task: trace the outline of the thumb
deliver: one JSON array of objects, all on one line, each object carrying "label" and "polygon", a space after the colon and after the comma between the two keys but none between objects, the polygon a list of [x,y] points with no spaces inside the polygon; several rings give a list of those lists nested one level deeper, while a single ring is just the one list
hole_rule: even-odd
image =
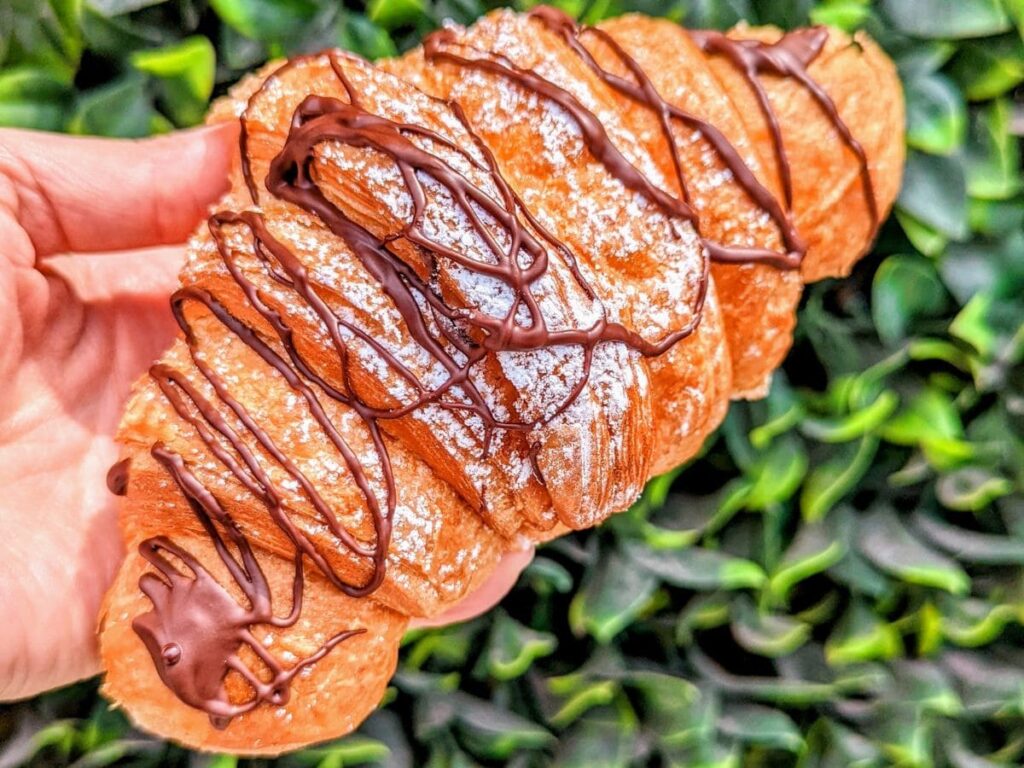
[{"label": "thumb", "polygon": [[69,136],[21,130],[0,130],[0,184],[0,193],[13,200],[18,221],[31,238],[39,259],[60,252],[110,251],[181,242],[188,236],[213,202],[228,189],[228,175],[236,144],[238,127],[233,121],[144,140],[120,140]]}]

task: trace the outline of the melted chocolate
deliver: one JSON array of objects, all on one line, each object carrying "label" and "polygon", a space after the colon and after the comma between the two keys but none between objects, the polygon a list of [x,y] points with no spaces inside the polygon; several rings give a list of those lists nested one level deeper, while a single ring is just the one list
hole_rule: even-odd
[{"label": "melted chocolate", "polygon": [[725,56],[743,76],[751,88],[772,136],[773,148],[783,187],[787,208],[792,208],[792,174],[779,121],[761,79],[762,75],[793,79],[808,92],[831,123],[846,145],[856,157],[860,166],[860,177],[873,229],[879,224],[878,206],[865,151],[842,119],[834,103],[822,87],[810,76],[808,69],[821,53],[830,35],[826,27],[814,27],[788,32],[775,43],[730,38],[726,34],[715,31],[691,31],[692,40],[706,53]]},{"label": "melted chocolate", "polygon": [[[291,681],[299,672],[325,656],[336,644],[365,630],[352,630],[336,634],[314,653],[286,670],[252,633],[251,625],[261,624],[285,629],[295,624],[301,612],[303,591],[302,553],[296,553],[293,598],[290,612],[281,618],[274,614],[270,586],[245,536],[210,491],[201,484],[179,455],[156,443],[150,453],[171,475],[205,530],[237,588],[243,593],[248,606],[241,605],[192,555],[165,537],[150,538],[140,544],[139,553],[155,569],[140,577],[139,587],[153,604],[153,610],[136,618],[132,626],[149,651],[161,679],[186,704],[207,711],[214,727],[225,728],[230,719],[265,702],[281,706],[289,700]],[[237,672],[253,691],[253,697],[242,704],[232,704],[224,685],[227,671]],[[251,669],[238,653],[247,646],[270,674],[261,676]],[[178,560],[192,575],[187,575],[167,557]],[[240,560],[229,551],[225,536],[237,550]]]},{"label": "melted chocolate", "polygon": [[119,496],[126,496],[129,479],[131,462],[130,458],[125,458],[117,462],[110,467],[106,476],[106,482],[108,490],[113,494]]}]

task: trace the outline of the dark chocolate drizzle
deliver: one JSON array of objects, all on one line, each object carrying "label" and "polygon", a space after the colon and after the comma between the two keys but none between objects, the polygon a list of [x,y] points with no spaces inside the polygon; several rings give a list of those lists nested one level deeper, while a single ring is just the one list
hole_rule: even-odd
[{"label": "dark chocolate drizzle", "polygon": [[131,458],[125,458],[117,462],[110,467],[106,476],[106,482],[108,490],[113,494],[119,496],[126,496],[129,479]]},{"label": "dark chocolate drizzle", "polygon": [[[219,464],[265,506],[272,521],[295,549],[292,609],[283,619],[275,615],[269,587],[244,532],[179,454],[158,443],[151,454],[174,479],[249,607],[242,605],[192,555],[162,536],[143,541],[139,551],[165,578],[148,572],[139,582],[154,608],[134,621],[162,679],[183,702],[206,712],[217,728],[264,702],[284,703],[296,672],[322,658],[338,643],[362,630],[340,632],[311,656],[287,670],[252,636],[252,625],[293,626],[301,610],[306,557],[334,587],[355,598],[372,593],[383,582],[397,491],[381,424],[430,404],[475,415],[485,427],[484,452],[495,429],[529,431],[544,426],[572,404],[587,384],[594,349],[602,343],[621,343],[645,356],[657,356],[694,331],[700,318],[699,307],[689,325],[652,341],[604,315],[588,328],[550,328],[530,287],[546,274],[552,255],[560,257],[586,296],[596,299],[569,249],[535,219],[497,170],[495,159],[453,106],[477,153],[421,126],[397,123],[364,109],[338,60],[329,59],[350,100],[310,95],[296,109],[286,141],[270,166],[265,185],[268,192],[314,215],[343,242],[392,301],[413,341],[448,372],[443,383],[430,389],[369,334],[345,320],[323,300],[299,259],[269,232],[261,213],[221,211],[210,218],[209,229],[228,273],[274,338],[232,313],[220,299],[200,287],[183,287],[170,301],[195,366],[217,397],[214,404],[178,370],[163,364],[152,366],[151,376],[178,416],[191,427]],[[310,415],[343,458],[373,517],[374,540],[368,545],[349,534],[309,480],[239,402],[203,354],[185,308],[196,303],[272,368],[306,402]],[[374,150],[392,159],[414,204],[411,218],[398,234],[380,239],[334,205],[317,185],[314,169],[316,147],[326,142]],[[541,419],[497,419],[472,377],[473,368],[495,351],[526,352],[569,345],[583,349],[584,371],[561,406]],[[226,238],[225,229],[248,231],[252,257],[271,282],[312,311],[327,330],[338,361],[336,384],[326,380],[300,352],[285,316],[247,274]],[[274,483],[249,441],[255,441],[296,485],[342,546],[370,570],[362,582],[346,581],[290,517],[287,497]],[[440,184],[463,211],[494,259],[485,263],[429,238],[421,225],[428,199],[424,176]],[[496,317],[471,306],[452,305],[432,280],[443,261],[501,281],[514,297],[505,316]],[[410,386],[414,394],[410,401],[387,407],[365,401],[358,393],[352,378],[352,338],[364,343]],[[322,406],[323,395],[356,411],[371,436],[386,489],[385,505],[375,495],[370,475]],[[423,148],[429,144],[459,155],[490,179],[498,195],[488,194],[437,155]],[[252,688],[252,698],[239,705],[229,701],[224,678],[233,670]],[[388,248],[399,238],[417,246],[427,278]],[[248,646],[270,673],[269,682],[246,666],[238,652]],[[260,197],[247,154],[242,168],[255,203]],[[240,148],[248,152],[244,115]],[[508,245],[502,248],[491,227],[499,229]],[[191,576],[170,563],[176,557]],[[595,121],[592,127],[599,138],[604,129]],[[637,173],[635,184],[648,183]],[[665,204],[678,205],[662,193]]]},{"label": "dark chocolate drizzle", "polygon": [[761,80],[762,74],[794,80],[806,90],[829,120],[846,145],[856,157],[860,166],[860,176],[873,230],[879,223],[878,205],[865,151],[844,122],[831,98],[822,87],[809,73],[808,68],[820,55],[829,37],[828,29],[820,26],[786,32],[775,44],[751,39],[734,39],[721,32],[709,30],[690,31],[691,38],[707,54],[725,56],[745,79],[755,95],[761,112],[770,130],[775,157],[783,187],[787,208],[792,209],[792,174],[778,118],[770,99]]},{"label": "dark chocolate drizzle", "polygon": [[[798,269],[807,248],[800,237],[791,212],[784,209],[773,193],[761,184],[734,146],[716,126],[674,105],[662,97],[641,65],[608,33],[595,27],[578,25],[570,16],[553,7],[541,6],[532,10],[528,15],[562,38],[566,43],[603,82],[625,97],[652,110],[658,117],[661,130],[671,153],[673,168],[682,197],[687,204],[691,202],[678,144],[671,129],[674,120],[701,133],[750,199],[768,214],[778,229],[785,248],[784,252],[717,243],[705,237],[704,242],[713,261],[724,263],[762,262],[783,269]],[[621,77],[603,67],[584,44],[583,36],[590,36],[604,44],[632,76],[633,80]]]}]

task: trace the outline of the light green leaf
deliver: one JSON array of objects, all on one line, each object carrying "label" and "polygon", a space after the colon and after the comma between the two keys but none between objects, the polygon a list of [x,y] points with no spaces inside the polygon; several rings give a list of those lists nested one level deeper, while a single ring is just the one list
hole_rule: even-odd
[{"label": "light green leaf", "polygon": [[760,510],[789,498],[797,490],[807,471],[808,461],[806,452],[801,441],[795,437],[787,436],[787,438],[774,441],[758,460],[749,472],[753,479],[752,485],[744,500],[744,505],[751,509]]},{"label": "light green leaf", "polygon": [[493,620],[485,657],[487,670],[495,680],[508,680],[523,675],[535,660],[551,654],[557,648],[557,637],[548,633],[535,631],[516,622],[503,611],[498,610]]},{"label": "light green leaf", "polygon": [[846,552],[846,546],[833,529],[821,522],[803,524],[783,556],[780,563],[772,574],[768,586],[769,590],[778,602],[784,602],[795,585],[806,579],[831,567],[840,561]]},{"label": "light green leaf", "polygon": [[976,101],[990,100],[1006,93],[1024,80],[1024,44],[1019,35],[1010,34],[996,39],[988,39],[981,43],[969,43],[961,49],[952,68],[953,75],[960,84],[967,98]]},{"label": "light green leaf", "polygon": [[848,493],[855,488],[868,470],[877,451],[879,440],[872,436],[864,436],[859,442],[842,444],[835,454],[831,456],[823,463],[818,463],[809,474],[800,497],[800,507],[804,520],[811,523],[821,520]]},{"label": "light green leaf", "polygon": [[875,660],[883,660],[893,658],[903,651],[902,639],[897,629],[880,618],[861,601],[856,599],[847,610],[841,622],[829,637],[825,645],[825,657],[829,664],[840,666]]},{"label": "light green leaf", "polygon": [[367,4],[367,15],[370,20],[386,29],[391,29],[401,26],[410,24],[422,17],[425,11],[425,6],[423,0],[370,0]]},{"label": "light green leaf", "polygon": [[190,126],[202,122],[213,89],[216,65],[216,54],[210,41],[205,36],[193,36],[175,44],[161,48],[138,51],[132,54],[130,60],[135,69],[160,79],[163,90],[163,100],[169,114],[178,126]]},{"label": "light green leaf", "polygon": [[945,155],[951,154],[963,143],[967,124],[966,105],[962,94],[948,78],[940,74],[928,74],[908,83],[906,93],[907,127],[906,141],[909,146],[927,153]]}]

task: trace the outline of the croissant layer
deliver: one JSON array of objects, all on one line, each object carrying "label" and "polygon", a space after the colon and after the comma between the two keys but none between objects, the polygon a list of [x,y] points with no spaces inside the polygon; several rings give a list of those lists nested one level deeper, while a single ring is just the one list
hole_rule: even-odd
[{"label": "croissant layer", "polygon": [[791,343],[795,310],[804,281],[845,274],[868,248],[899,187],[902,159],[902,97],[893,66],[870,40],[820,28],[792,32],[741,27],[727,34],[687,31],[669,22],[631,15],[583,29],[556,10],[541,7],[526,15],[496,10],[469,28],[445,27],[404,57],[374,65],[338,50],[272,65],[243,81],[210,117],[241,120],[242,136],[230,190],[192,240],[173,306],[180,337],[135,387],[118,431],[123,457],[110,476],[111,489],[124,496],[120,522],[129,554],[108,595],[99,624],[106,693],[142,727],[200,749],[268,755],[350,732],[378,705],[394,670],[401,637],[411,619],[437,617],[485,581],[505,552],[594,525],[633,502],[648,479],[693,457],[724,416],[731,398],[761,396]]}]

